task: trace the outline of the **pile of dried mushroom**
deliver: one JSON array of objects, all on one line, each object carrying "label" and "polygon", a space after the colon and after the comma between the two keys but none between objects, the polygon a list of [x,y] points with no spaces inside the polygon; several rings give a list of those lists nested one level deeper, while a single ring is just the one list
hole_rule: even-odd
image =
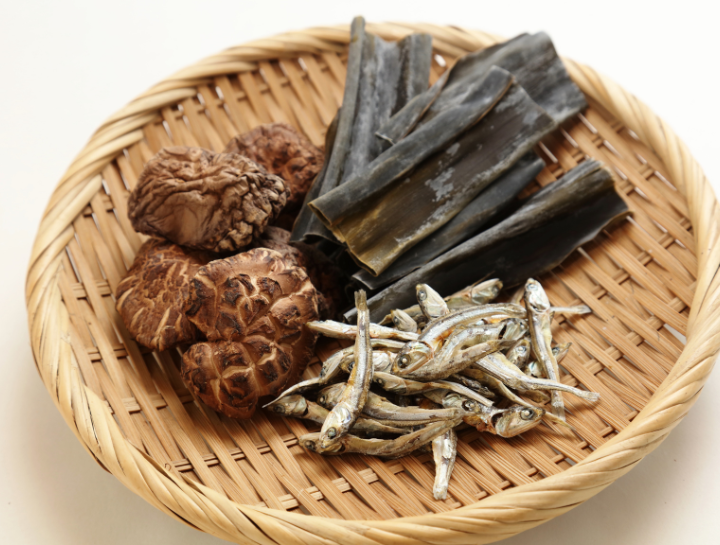
[{"label": "pile of dried mushroom", "polygon": [[136,230],[152,236],[141,248],[131,269],[116,290],[117,307],[130,333],[143,345],[160,351],[178,346],[185,347],[181,376],[203,402],[231,417],[251,417],[261,397],[272,396],[297,380],[312,357],[316,335],[305,326],[306,322],[335,314],[341,290],[334,266],[318,250],[303,244],[289,244],[289,233],[275,224],[291,222],[322,162],[321,151],[286,124],[264,125],[232,140],[223,154],[198,148],[176,147],[163,149],[147,163],[129,199],[129,216]]},{"label": "pile of dried mushroom", "polygon": [[[506,438],[515,436],[540,424],[543,417],[566,426],[562,391],[592,402],[597,401],[598,394],[568,386],[559,381],[558,363],[567,352],[569,345],[552,347],[551,323],[554,313],[579,314],[591,312],[587,306],[552,308],[540,283],[531,278],[509,303],[491,304],[503,285],[495,278],[468,288],[445,299],[426,284],[417,285],[418,306],[393,312],[389,318],[394,328],[371,323],[365,292],[356,292],[357,327],[329,321],[309,323],[309,327],[326,336],[356,340],[355,345],[339,351],[325,361],[319,376],[293,385],[267,406],[280,414],[312,420],[322,425],[321,431],[301,436],[298,441],[307,449],[322,454],[359,453],[391,458],[399,457],[430,444],[436,466],[434,498],[445,499],[456,455],[457,437],[453,429],[464,424]],[[548,411],[530,402],[551,403]],[[315,402],[302,396],[316,391]]]},{"label": "pile of dried mushroom", "polygon": [[[130,333],[144,346],[159,350],[182,348],[182,379],[203,403],[233,418],[249,418],[263,399],[280,396],[268,405],[279,414],[309,419],[323,425],[320,431],[299,438],[305,448],[325,455],[352,451],[394,458],[431,444],[436,466],[435,498],[444,498],[455,458],[456,426],[468,426],[509,438],[548,420],[566,426],[561,391],[593,402],[599,396],[561,383],[558,364],[569,346],[552,346],[550,326],[554,313],[582,314],[588,307],[552,308],[542,287],[532,278],[558,265],[574,250],[629,213],[607,169],[588,157],[558,180],[533,193],[526,189],[545,166],[533,147],[586,106],[585,98],[569,77],[547,34],[525,35],[460,58],[429,87],[433,51],[430,35],[414,34],[392,43],[366,32],[361,17],[352,26],[343,102],[327,132],[324,152],[287,125],[274,123],[235,137],[222,153],[187,147],[164,148],[146,164],[129,199],[128,212],[134,229],[149,236],[116,292],[117,307]],[[296,384],[313,356],[316,338],[320,335],[355,340],[355,345],[338,351],[323,363],[320,376]],[[526,282],[507,303],[491,303],[502,289]],[[357,326],[333,321],[341,313]],[[355,291],[355,307],[345,303]]]}]

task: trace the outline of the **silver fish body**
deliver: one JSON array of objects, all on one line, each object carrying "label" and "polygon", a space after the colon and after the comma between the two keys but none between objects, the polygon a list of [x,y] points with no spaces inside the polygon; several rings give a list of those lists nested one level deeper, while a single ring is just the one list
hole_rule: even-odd
[{"label": "silver fish body", "polygon": [[516,305],[500,304],[489,304],[452,312],[434,321],[425,328],[416,341],[408,342],[399,354],[397,360],[399,369],[394,372],[401,372],[400,368],[416,368],[426,362],[434,356],[435,350],[439,348],[440,343],[451,334],[457,326],[493,316],[501,316],[523,318],[526,314],[525,309]]},{"label": "silver fish body", "polygon": [[373,382],[385,390],[402,396],[422,394],[424,392],[436,389],[443,389],[452,391],[459,393],[484,405],[491,406],[492,402],[474,391],[460,384],[443,380],[432,382],[421,382],[396,376],[390,373],[376,372],[374,375]]},{"label": "silver fish body", "polygon": [[418,328],[418,324],[411,316],[401,309],[397,309],[392,311],[391,312],[391,321],[394,328],[400,331],[406,332],[417,333]]},{"label": "silver fish body", "polygon": [[355,341],[355,362],[347,382],[339,399],[324,422],[320,431],[320,441],[323,448],[327,448],[348,433],[353,424],[362,411],[366,400],[373,374],[372,352],[370,341],[370,319],[365,292],[361,290],[355,293],[355,301],[357,309],[357,335]]},{"label": "silver fish body", "polygon": [[434,320],[450,313],[447,303],[444,300],[436,291],[426,284],[418,284],[416,287],[416,294],[418,301],[421,310],[428,320]]},{"label": "silver fish body", "polygon": [[429,443],[438,436],[462,422],[460,419],[448,419],[429,424],[420,429],[391,440],[371,439],[364,439],[351,435],[346,435],[328,447],[324,447],[320,439],[320,433],[312,433],[304,435],[299,438],[299,444],[310,451],[326,455],[332,455],[346,453],[356,453],[393,459],[403,456]]},{"label": "silver fish body", "polygon": [[433,497],[437,500],[446,500],[449,482],[454,467],[457,454],[457,434],[451,429],[436,437],[432,442],[432,451],[435,464],[435,476],[433,488]]},{"label": "silver fish body", "polygon": [[[355,339],[357,335],[357,327],[352,325],[342,323],[330,320],[318,321],[309,322],[305,325],[310,329],[319,333],[327,337],[342,339]],[[407,332],[384,326],[375,324],[369,325],[369,334],[371,338],[382,339],[389,339],[403,341],[412,341],[418,338],[417,333]]]},{"label": "silver fish body", "polygon": [[[547,295],[539,282],[533,279],[528,279],[525,286],[525,293],[524,297],[526,306],[533,350],[548,379],[557,382],[559,378],[559,368],[551,349],[552,340],[551,325],[553,315]],[[552,391],[551,396],[552,413],[564,420],[565,409],[560,391]]]}]

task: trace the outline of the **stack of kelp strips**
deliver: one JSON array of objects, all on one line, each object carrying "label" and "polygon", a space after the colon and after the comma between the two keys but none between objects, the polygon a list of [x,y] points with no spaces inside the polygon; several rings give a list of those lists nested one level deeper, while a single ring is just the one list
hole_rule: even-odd
[{"label": "stack of kelp strips", "polygon": [[585,161],[564,176],[521,202],[517,197],[545,166],[533,150],[540,140],[587,106],[584,95],[569,77],[547,34],[521,35],[509,41],[463,56],[428,89],[432,53],[431,36],[416,33],[396,42],[387,42],[365,31],[363,18],[353,20],[343,103],[327,132],[324,167],[313,184],[293,231],[293,241],[332,241],[355,262],[352,280],[375,294],[368,302],[373,319],[379,319],[394,309],[411,305],[417,283],[429,283],[445,295],[483,278],[498,277],[509,287],[557,266],[567,255],[628,212],[625,202],[616,194],[610,173],[597,161]]}]

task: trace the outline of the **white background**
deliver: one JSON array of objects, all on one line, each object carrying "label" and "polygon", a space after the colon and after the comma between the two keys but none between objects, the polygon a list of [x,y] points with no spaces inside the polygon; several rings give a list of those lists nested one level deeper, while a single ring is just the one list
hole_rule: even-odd
[{"label": "white background", "polygon": [[[216,1],[73,1],[1,0],[0,11],[0,283],[0,544],[95,544],[220,544],[219,540],[186,527],[144,503],[89,458],[57,412],[36,373],[30,351],[23,294],[26,265],[41,214],[57,180],[99,123],[139,93],[182,67],[232,45],[290,30],[325,24],[347,23],[360,12],[370,21],[410,21],[463,25],[510,36],[525,31],[548,30],[560,53],[583,62],[612,77],[651,106],[674,127],[704,167],[717,192],[720,175],[718,164],[718,61],[717,14],[710,1],[655,2],[617,1],[585,2],[522,1],[410,2]],[[714,374],[688,417],[652,455],[610,488],[567,515],[505,542],[509,544],[636,544],[720,544],[720,464],[716,463],[720,444],[719,413],[720,373]]]}]

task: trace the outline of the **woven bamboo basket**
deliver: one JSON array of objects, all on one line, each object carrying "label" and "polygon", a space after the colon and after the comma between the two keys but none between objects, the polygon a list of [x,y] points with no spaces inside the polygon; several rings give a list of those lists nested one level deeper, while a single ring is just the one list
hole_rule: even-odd
[{"label": "woven bamboo basket", "polygon": [[[180,379],[176,352],[153,353],[139,347],[130,337],[116,311],[112,294],[143,240],[127,221],[126,198],[145,162],[164,145],[181,144],[220,150],[231,137],[264,122],[281,121],[296,125],[318,146],[342,98],[349,27],[340,25],[286,34],[232,48],[176,73],[127,105],[100,127],[57,185],[40,225],[29,265],[26,293],[33,352],[40,375],[67,424],[98,463],[152,505],[188,525],[232,542],[264,544],[488,543],[514,535],[572,509],[621,477],[661,443],[692,406],[711,370],[720,344],[719,209],[710,185],[690,153],[674,132],[639,100],[588,67],[566,60],[570,75],[587,96],[591,108],[538,147],[547,164],[535,183],[548,184],[588,156],[609,164],[635,218],[588,245],[543,279],[554,305],[587,303],[595,313],[554,324],[557,342],[574,342],[561,379],[569,385],[580,383],[603,396],[595,407],[566,397],[575,433],[543,427],[507,441],[473,431],[461,434],[458,459],[446,502],[432,499],[432,462],[427,454],[389,461],[354,455],[329,459],[304,452],[295,439],[306,430],[303,423],[260,412],[250,421],[234,421],[217,414],[193,398]],[[415,30],[434,36],[433,81],[456,57],[500,41],[487,33],[432,25],[374,24],[367,28],[386,39],[398,39]]]}]

